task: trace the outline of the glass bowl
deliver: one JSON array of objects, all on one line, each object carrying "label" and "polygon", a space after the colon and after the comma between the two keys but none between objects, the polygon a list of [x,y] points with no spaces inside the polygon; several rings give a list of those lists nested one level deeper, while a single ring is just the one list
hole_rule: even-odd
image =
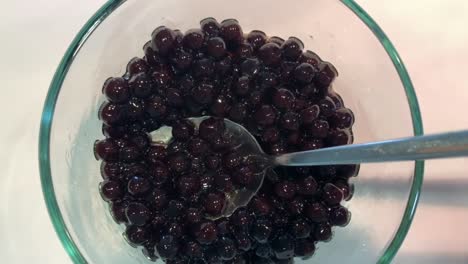
[{"label": "glass bowl", "polygon": [[[384,33],[367,13],[352,0],[302,0],[289,4],[279,1],[235,1],[143,0],[135,1],[113,0],[106,3],[83,27],[66,52],[54,76],[45,104],[41,121],[39,154],[42,188],[52,222],[65,249],[75,263],[148,263],[139,249],[130,247],[122,237],[123,227],[114,223],[98,191],[100,179],[99,164],[92,154],[94,139],[102,138],[100,122],[97,117],[97,111],[102,100],[101,87],[106,77],[123,75],[129,58],[143,55],[142,47],[155,27],[163,25],[184,30],[197,26],[200,20],[206,17],[238,19],[246,32],[259,28],[268,34],[282,37],[295,36],[303,40],[305,46],[336,66],[340,74],[334,83],[334,89],[344,98],[345,104],[355,112],[356,120],[353,130],[356,143],[422,134],[422,123],[416,96],[407,72],[394,47]],[[358,177],[353,179],[355,186],[354,198],[346,205],[352,213],[351,223],[345,228],[334,228],[334,239],[327,243],[319,243],[315,255],[309,260],[299,260],[295,263],[388,263],[395,256],[409,229],[418,201],[423,175],[424,162],[403,162],[399,163],[362,164]]]}]

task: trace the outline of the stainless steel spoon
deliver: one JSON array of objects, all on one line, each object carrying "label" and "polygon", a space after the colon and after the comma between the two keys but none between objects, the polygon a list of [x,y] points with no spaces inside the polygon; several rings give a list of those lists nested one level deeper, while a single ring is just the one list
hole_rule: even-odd
[{"label": "stainless steel spoon", "polygon": [[[273,168],[279,166],[307,166],[351,164],[400,161],[419,160],[468,156],[468,130],[462,131],[412,137],[367,143],[347,145],[307,151],[290,153],[276,156],[271,156],[264,153],[254,136],[244,127],[225,118],[226,130],[234,136],[241,143],[238,147],[241,153],[249,153],[249,156],[255,158],[264,165],[264,170],[256,175],[254,185],[258,188],[234,190],[234,192],[227,194],[228,198],[226,206],[224,208],[222,216],[230,216],[237,208],[245,206],[256,193],[261,186],[266,174],[274,174]],[[189,118],[197,125],[208,117]]]}]

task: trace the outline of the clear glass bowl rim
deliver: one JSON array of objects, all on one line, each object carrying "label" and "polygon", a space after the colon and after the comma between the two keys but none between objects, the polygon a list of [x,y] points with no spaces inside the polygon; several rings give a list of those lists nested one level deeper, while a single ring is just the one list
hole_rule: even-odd
[{"label": "clear glass bowl rim", "polygon": [[[98,26],[117,8],[127,0],[109,0],[88,20],[75,37],[66,51],[53,77],[45,102],[41,118],[39,140],[39,164],[42,189],[48,212],[55,230],[65,250],[74,263],[88,263],[73,240],[65,224],[56,199],[53,184],[50,165],[50,138],[55,106],[62,85],[68,71],[80,49]],[[402,60],[391,42],[383,31],[372,18],[353,0],[339,0],[362,20],[362,21],[373,33],[385,50],[392,61],[404,87],[411,113],[414,135],[423,135],[422,119],[418,102],[410,77]],[[416,161],[411,189],[402,220],[394,237],[378,261],[379,264],[390,263],[400,248],[410,228],[418,204],[424,173],[424,161]]]}]

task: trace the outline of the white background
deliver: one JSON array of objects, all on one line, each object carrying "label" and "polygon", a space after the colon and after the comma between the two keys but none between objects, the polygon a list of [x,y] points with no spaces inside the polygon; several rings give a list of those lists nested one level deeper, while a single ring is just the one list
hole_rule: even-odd
[{"label": "white background", "polygon": [[[2,263],[71,263],[60,244],[52,228],[41,193],[37,158],[38,134],[40,114],[49,83],[61,57],[74,36],[89,17],[103,4],[105,0],[37,0],[33,1],[19,0],[12,1],[0,0],[0,210],[0,254]],[[360,4],[371,14],[389,36],[405,62],[414,83],[421,107],[426,133],[468,128],[468,114],[466,110],[468,101],[468,83],[466,79],[468,72],[468,2],[464,0],[373,0],[359,0]],[[394,263],[468,263],[468,159],[427,162],[423,193],[413,226]]]}]

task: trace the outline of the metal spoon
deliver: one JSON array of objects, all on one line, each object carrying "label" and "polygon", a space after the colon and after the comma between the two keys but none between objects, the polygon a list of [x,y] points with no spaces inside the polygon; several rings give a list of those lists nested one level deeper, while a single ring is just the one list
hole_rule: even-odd
[{"label": "metal spoon", "polygon": [[[255,195],[262,184],[266,174],[274,174],[273,168],[279,166],[308,166],[353,164],[397,161],[420,160],[468,156],[468,130],[421,136],[358,144],[354,144],[307,151],[290,153],[276,156],[271,156],[264,153],[254,136],[244,127],[227,119],[224,119],[227,132],[231,133],[241,144],[236,148],[243,153],[249,153],[248,156],[256,158],[258,162],[263,164],[263,171],[255,176],[255,184],[256,188],[235,190],[234,192],[227,194],[228,198],[226,206],[224,207],[222,216],[229,216],[238,208],[247,205],[253,196]],[[198,126],[200,122],[209,117],[205,117],[189,118]]]}]

